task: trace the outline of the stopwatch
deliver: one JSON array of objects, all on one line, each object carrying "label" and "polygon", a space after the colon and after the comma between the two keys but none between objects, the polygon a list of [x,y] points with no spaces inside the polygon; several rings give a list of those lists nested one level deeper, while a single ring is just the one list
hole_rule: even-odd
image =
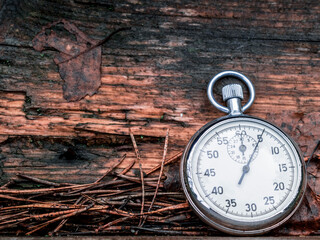
[{"label": "stopwatch", "polygon": [[[218,74],[210,81],[207,91],[209,99],[214,106],[228,115],[212,121],[203,126],[191,139],[187,145],[183,154],[180,167],[180,177],[183,189],[192,209],[206,223],[215,228],[227,233],[235,235],[256,235],[265,233],[279,226],[289,219],[297,209],[302,200],[306,187],[306,174],[305,165],[300,151],[297,144],[285,133],[279,128],[265,120],[243,114],[252,104],[255,97],[255,90],[251,82],[246,76],[234,71],[225,71]],[[220,105],[213,95],[213,88],[216,82],[226,77],[233,77],[243,82],[249,90],[249,100],[242,107],[243,93],[241,85],[237,84],[228,84],[222,88],[222,96],[227,106]]]}]

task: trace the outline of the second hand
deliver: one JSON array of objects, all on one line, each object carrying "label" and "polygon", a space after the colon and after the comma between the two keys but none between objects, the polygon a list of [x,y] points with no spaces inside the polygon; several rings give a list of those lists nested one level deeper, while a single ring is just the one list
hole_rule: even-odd
[{"label": "second hand", "polygon": [[242,170],[242,174],[238,183],[239,185],[241,184],[243,179],[246,173],[247,174],[249,172],[250,168],[249,166],[253,158],[254,154],[256,151],[260,142],[262,142],[262,136],[265,130],[264,128],[261,134],[259,139],[258,137],[258,139],[257,143],[254,149],[252,154],[251,155],[249,160],[246,165],[243,166]]}]

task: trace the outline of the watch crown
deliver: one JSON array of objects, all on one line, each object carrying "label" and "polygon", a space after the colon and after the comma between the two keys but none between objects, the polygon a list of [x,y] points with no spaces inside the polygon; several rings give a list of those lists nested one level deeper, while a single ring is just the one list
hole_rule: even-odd
[{"label": "watch crown", "polygon": [[223,87],[222,90],[223,101],[227,101],[228,99],[235,98],[241,98],[239,99],[243,100],[243,93],[241,85],[237,84],[230,84]]}]

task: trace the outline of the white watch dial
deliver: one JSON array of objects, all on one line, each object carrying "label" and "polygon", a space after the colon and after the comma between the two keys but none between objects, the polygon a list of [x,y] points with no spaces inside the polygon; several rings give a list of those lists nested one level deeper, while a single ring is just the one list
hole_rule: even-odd
[{"label": "white watch dial", "polygon": [[187,162],[188,175],[190,189],[200,202],[205,205],[208,209],[230,220],[247,223],[266,221],[280,214],[287,214],[288,207],[293,204],[299,194],[302,180],[302,164],[298,152],[288,137],[275,127],[260,119],[240,117],[221,121],[208,128],[196,141],[191,149]]}]

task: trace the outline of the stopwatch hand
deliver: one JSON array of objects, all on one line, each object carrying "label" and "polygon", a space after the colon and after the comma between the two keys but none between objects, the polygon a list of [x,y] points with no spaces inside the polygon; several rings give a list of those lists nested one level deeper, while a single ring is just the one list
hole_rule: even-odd
[{"label": "stopwatch hand", "polygon": [[238,183],[240,185],[241,184],[244,177],[246,173],[248,173],[250,169],[248,165],[249,164],[247,164],[243,166],[242,170],[242,174],[240,179]]},{"label": "stopwatch hand", "polygon": [[239,148],[239,149],[242,153],[243,157],[246,149],[246,145],[245,147],[243,137],[241,132],[240,138],[241,144]]},{"label": "stopwatch hand", "polygon": [[242,170],[242,174],[239,180],[238,185],[241,185],[243,179],[245,175],[249,172],[250,168],[249,166],[252,161],[253,157],[255,153],[258,148],[260,141],[261,143],[262,136],[265,130],[264,128],[263,130],[260,136],[261,136],[259,140],[258,138],[257,144],[256,144],[252,154],[251,155],[249,160],[246,165],[243,166]]}]

